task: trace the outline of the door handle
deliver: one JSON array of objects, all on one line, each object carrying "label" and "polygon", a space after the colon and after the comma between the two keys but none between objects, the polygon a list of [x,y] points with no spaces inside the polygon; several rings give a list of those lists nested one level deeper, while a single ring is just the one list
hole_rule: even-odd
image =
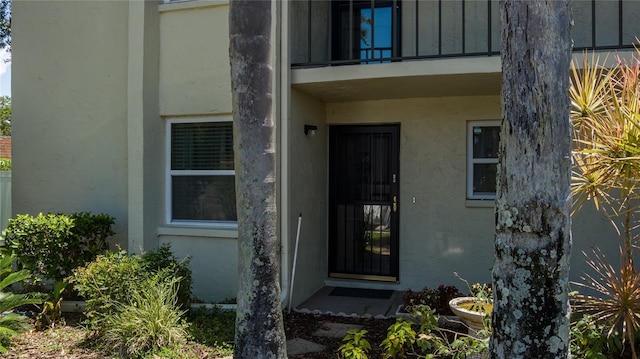
[{"label": "door handle", "polygon": [[393,212],[396,213],[397,211],[397,197],[395,194],[393,197]]}]

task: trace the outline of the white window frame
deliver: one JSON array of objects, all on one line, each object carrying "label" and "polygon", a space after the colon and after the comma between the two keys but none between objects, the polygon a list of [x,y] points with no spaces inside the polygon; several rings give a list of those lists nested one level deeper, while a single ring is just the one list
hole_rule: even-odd
[{"label": "white window frame", "polygon": [[497,158],[473,158],[473,127],[500,127],[500,121],[496,120],[484,120],[482,121],[468,121],[467,124],[467,200],[494,200],[496,196],[495,192],[492,194],[484,193],[478,194],[473,192],[474,166],[476,164],[497,164],[500,160]]},{"label": "white window frame", "polygon": [[207,221],[201,220],[173,220],[172,215],[172,177],[181,175],[188,176],[226,176],[235,175],[235,170],[171,170],[171,126],[176,123],[193,123],[216,122],[232,122],[232,117],[199,117],[197,118],[167,118],[166,122],[165,155],[165,219],[167,224],[172,225],[201,226],[212,227],[224,229],[237,229],[237,221],[227,221],[211,220]]}]

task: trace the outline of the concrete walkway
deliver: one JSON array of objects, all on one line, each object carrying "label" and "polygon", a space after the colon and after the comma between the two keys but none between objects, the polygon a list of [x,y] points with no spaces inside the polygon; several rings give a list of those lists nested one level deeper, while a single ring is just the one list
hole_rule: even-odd
[{"label": "concrete walkway", "polygon": [[390,297],[385,299],[341,296],[332,296],[331,293],[335,287],[327,286],[321,289],[300,305],[295,308],[295,312],[317,314],[327,314],[337,316],[360,317],[386,318],[395,317],[396,310],[402,303],[402,292],[395,291]]}]

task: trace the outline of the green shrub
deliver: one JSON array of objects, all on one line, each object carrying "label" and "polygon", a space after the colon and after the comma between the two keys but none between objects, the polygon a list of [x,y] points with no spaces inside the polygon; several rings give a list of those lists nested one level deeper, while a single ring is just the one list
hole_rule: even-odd
[{"label": "green shrub", "polygon": [[16,254],[18,260],[24,267],[40,277],[57,281],[62,281],[72,274],[73,269],[92,261],[98,254],[103,253],[108,249],[107,238],[114,234],[112,227],[115,218],[105,214],[92,215],[88,212],[80,212],[69,215],[59,214],[40,214],[35,217],[25,214],[20,214],[9,220],[9,225],[5,232],[6,246]]},{"label": "green shrub", "polygon": [[0,158],[0,171],[11,171],[12,169],[12,164],[11,159],[5,158]]},{"label": "green shrub", "polygon": [[117,311],[114,315],[105,317],[104,324],[104,335],[102,339],[109,345],[118,349],[121,355],[126,358],[134,355],[138,355],[163,348],[169,348],[177,346],[185,342],[187,337],[186,326],[181,318],[184,312],[179,309],[177,303],[178,279],[166,279],[159,274],[146,280],[130,292],[130,298],[125,302],[116,303]]},{"label": "green shrub", "polygon": [[143,253],[142,258],[142,269],[150,273],[154,273],[162,271],[166,271],[166,275],[180,278],[177,296],[179,305],[184,309],[188,309],[191,298],[191,290],[192,274],[189,268],[190,257],[180,260],[172,254],[170,244],[165,243],[158,248],[154,250]]},{"label": "green shrub", "polygon": [[73,276],[69,280],[81,296],[86,298],[85,314],[91,323],[96,325],[101,322],[103,317],[113,314],[116,310],[115,303],[126,302],[134,288],[138,286],[142,278],[142,262],[140,256],[128,256],[125,250],[117,252],[111,252],[104,255],[100,255],[92,262],[75,270]]},{"label": "green shrub", "polygon": [[577,358],[590,359],[607,359],[605,353],[618,352],[622,347],[621,337],[617,334],[608,337],[605,326],[599,323],[591,316],[584,314],[579,320],[572,324],[571,328],[570,351],[573,356]]},{"label": "green shrub", "polygon": [[351,329],[347,333],[343,340],[343,343],[338,349],[339,354],[338,357],[344,359],[368,359],[367,353],[371,350],[371,345],[365,337],[367,331],[363,329],[362,330]]},{"label": "green shrub", "polygon": [[126,251],[112,252],[97,257],[94,261],[76,269],[73,276],[68,279],[73,284],[80,295],[86,298],[86,304],[85,313],[91,325],[98,329],[104,318],[118,312],[118,302],[127,304],[135,291],[141,291],[140,287],[145,285],[151,278],[158,278],[165,281],[176,280],[178,284],[178,304],[184,309],[188,308],[191,283],[191,273],[187,266],[188,260],[179,261],[172,255],[169,245],[164,245],[157,249],[146,253],[142,256],[136,255],[127,255]]}]

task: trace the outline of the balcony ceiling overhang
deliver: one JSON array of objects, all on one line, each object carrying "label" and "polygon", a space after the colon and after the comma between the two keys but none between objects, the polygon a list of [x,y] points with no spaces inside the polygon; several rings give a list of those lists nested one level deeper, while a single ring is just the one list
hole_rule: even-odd
[{"label": "balcony ceiling overhang", "polygon": [[493,57],[453,58],[399,62],[378,64],[333,66],[314,68],[293,69],[291,79],[292,88],[305,93],[323,102],[343,102],[365,100],[392,99],[425,97],[500,95],[501,78],[499,56]]},{"label": "balcony ceiling overhang", "polygon": [[[291,87],[305,93],[323,102],[347,102],[352,101],[430,97],[500,95],[501,79],[500,56],[485,57],[464,57],[409,61],[379,64],[351,65],[293,69],[291,75]],[[619,61],[628,63],[637,52],[632,49],[621,49],[617,50],[588,52],[574,52],[573,59],[578,68],[583,68],[584,56],[588,57],[591,63],[597,59],[603,67],[616,67]]]}]

